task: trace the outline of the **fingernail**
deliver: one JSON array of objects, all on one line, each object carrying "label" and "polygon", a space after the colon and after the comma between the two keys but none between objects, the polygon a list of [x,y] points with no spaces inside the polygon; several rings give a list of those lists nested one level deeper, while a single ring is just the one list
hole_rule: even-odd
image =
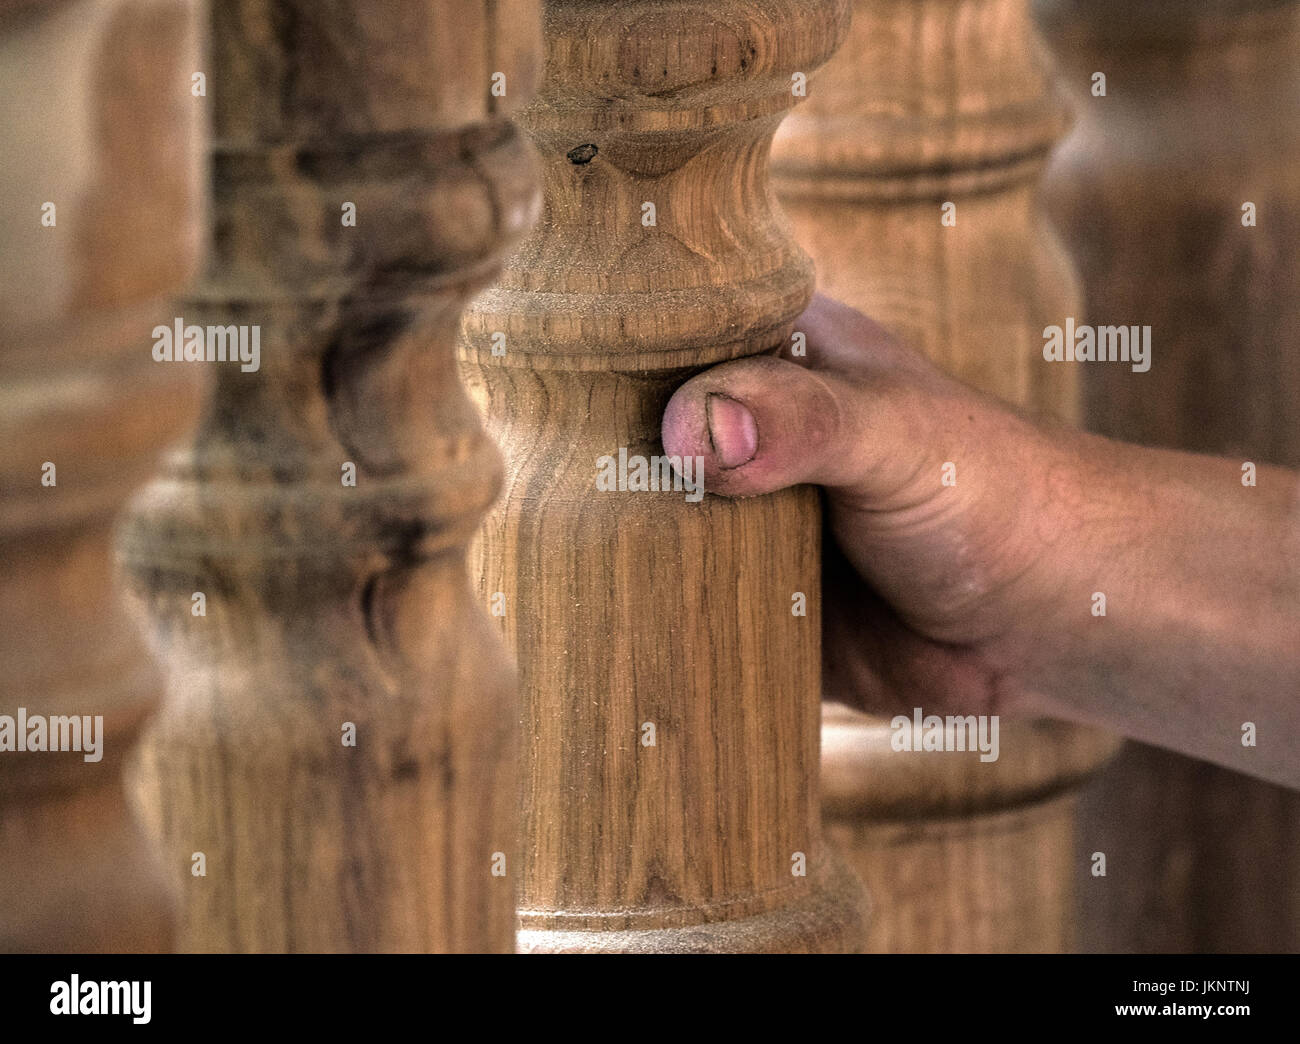
[{"label": "fingernail", "polygon": [[753,458],[757,450],[757,427],[753,416],[743,404],[736,400],[720,394],[709,394],[706,398],[706,409],[710,439],[716,459],[722,468],[729,469],[739,467]]}]

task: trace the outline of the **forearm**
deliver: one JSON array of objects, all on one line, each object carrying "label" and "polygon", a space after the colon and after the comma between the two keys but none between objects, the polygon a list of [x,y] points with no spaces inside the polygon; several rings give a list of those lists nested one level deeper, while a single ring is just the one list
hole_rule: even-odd
[{"label": "forearm", "polygon": [[1300,785],[1300,545],[1300,477],[1284,469],[1259,467],[1255,486],[1243,485],[1241,462],[1138,447],[1080,435],[1061,444],[1045,472],[1048,497],[1043,526],[1045,585],[1056,582],[1055,609],[1042,617],[1041,656],[1032,659],[1024,679],[1027,705],[1042,713],[1110,725],[1130,735],[1293,786]]}]

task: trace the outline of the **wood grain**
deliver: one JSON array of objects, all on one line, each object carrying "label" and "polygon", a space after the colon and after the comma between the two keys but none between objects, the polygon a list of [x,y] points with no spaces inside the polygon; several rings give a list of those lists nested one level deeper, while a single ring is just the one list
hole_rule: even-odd
[{"label": "wood grain", "polygon": [[[538,9],[528,0],[392,0],[383,4],[302,0],[216,0],[211,6],[214,217],[207,274],[184,308],[187,322],[260,324],[263,360],[256,373],[218,362],[198,435],[136,502],[122,544],[123,560],[170,676],[167,705],[147,746],[138,788],[182,889],[181,947],[206,951],[510,951],[513,947],[516,718],[512,671],[465,576],[465,545],[500,485],[500,462],[456,376],[452,345],[460,310],[536,214],[535,170],[527,145],[506,117],[531,92],[539,70]],[[193,592],[206,593],[206,617],[191,615]],[[206,855],[206,877],[191,871],[196,851]],[[492,94],[494,72],[505,74],[505,96]],[[357,207],[354,227],[342,221],[345,201]],[[355,747],[343,744],[348,722],[356,727]],[[355,486],[343,483],[347,464],[355,465]],[[500,852],[506,874],[491,873]]]},{"label": "wood grain", "polygon": [[[1077,375],[1070,367],[1045,364],[1041,352],[1043,327],[1077,314],[1076,284],[1066,259],[1037,219],[1034,192],[1048,152],[1066,125],[1051,94],[1024,0],[856,0],[849,40],[828,66],[808,102],[779,130],[774,146],[774,182],[799,239],[817,263],[819,289],[871,315],[963,380],[1015,402],[1068,420],[1077,417]],[[823,806],[828,836],[842,844],[876,904],[865,946],[876,952],[1057,951],[1073,947],[1074,789],[1117,749],[1112,737],[1073,726],[1033,721],[1001,721],[999,761],[982,763],[978,753],[893,751],[889,722],[828,704],[823,733]],[[944,203],[955,204],[955,225],[942,224]],[[926,693],[918,691],[914,705],[927,709]]]},{"label": "wood grain", "polygon": [[[1193,5],[1138,0],[1124,3],[1039,0],[1035,11],[1060,64],[1060,80],[1076,111],[1076,123],[1046,172],[1046,200],[1080,269],[1088,314],[1100,322],[1138,321],[1152,326],[1151,370],[1091,369],[1083,382],[1088,427],[1123,439],[1300,467],[1300,250],[1300,130],[1293,100],[1300,91],[1300,6],[1292,0],[1211,0]],[[1081,812],[1081,850],[1108,852],[1109,876],[1081,885],[1081,942],[1087,949],[1131,952],[1293,952],[1300,947],[1300,794],[1163,751],[1134,744],[1087,794]],[[1107,97],[1092,97],[1087,86],[1095,69],[1108,73]],[[1256,225],[1242,225],[1244,202],[1256,204]]]},{"label": "wood grain", "polygon": [[[772,132],[794,102],[793,77],[822,65],[842,35],[847,7],[837,0],[730,0],[717,4],[553,0],[545,4],[546,73],[538,98],[519,117],[543,158],[544,215],[495,285],[468,310],[460,348],[466,371],[508,461],[503,502],[490,516],[474,558],[482,599],[504,595],[503,631],[519,665],[523,698],[523,854],[519,948],[525,951],[802,951],[852,948],[860,934],[860,894],[824,850],[817,824],[817,734],[819,679],[819,522],[815,492],[805,488],[748,501],[596,488],[597,460],[604,455],[658,455],[662,410],[675,386],[708,364],[778,349],[811,294],[811,271],[769,193],[766,163]],[[807,595],[808,616],[792,615],[793,593]],[[497,333],[505,335],[504,355],[490,352]],[[655,224],[644,223],[645,202],[655,204]]]},{"label": "wood grain", "polygon": [[[36,952],[149,952],[172,947],[172,904],[155,856],[126,807],[123,766],[161,687],[115,596],[111,564],[112,517],[153,469],[159,450],[192,422],[198,401],[192,372],[162,369],[151,360],[149,331],[196,267],[202,209],[200,114],[188,91],[196,54],[197,5],[177,0],[83,0],[0,11],[0,267],[0,447],[0,715],[102,717],[100,761],[87,761],[85,751],[0,751],[0,950]],[[54,203],[53,225],[42,224],[44,203]],[[54,466],[52,485],[42,483],[46,462]]]}]

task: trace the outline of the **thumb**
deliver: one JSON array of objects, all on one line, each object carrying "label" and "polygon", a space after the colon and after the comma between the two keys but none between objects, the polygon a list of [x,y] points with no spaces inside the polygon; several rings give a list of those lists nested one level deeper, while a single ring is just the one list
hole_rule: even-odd
[{"label": "thumb", "polygon": [[887,398],[874,396],[863,380],[830,371],[814,371],[781,359],[765,356],[725,363],[692,378],[675,391],[666,408],[661,431],[667,454],[703,458],[705,488],[727,496],[761,495],[795,484],[809,483],[858,491],[900,445],[918,445],[912,441],[899,444],[894,422],[890,420]]}]

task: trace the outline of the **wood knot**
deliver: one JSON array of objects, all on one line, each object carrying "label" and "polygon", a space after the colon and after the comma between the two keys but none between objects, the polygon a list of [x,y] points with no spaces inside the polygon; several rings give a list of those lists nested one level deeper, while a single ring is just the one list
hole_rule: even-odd
[{"label": "wood knot", "polygon": [[567,157],[570,162],[576,165],[582,165],[590,162],[598,154],[598,146],[588,143],[576,147],[572,149],[567,153]]}]

